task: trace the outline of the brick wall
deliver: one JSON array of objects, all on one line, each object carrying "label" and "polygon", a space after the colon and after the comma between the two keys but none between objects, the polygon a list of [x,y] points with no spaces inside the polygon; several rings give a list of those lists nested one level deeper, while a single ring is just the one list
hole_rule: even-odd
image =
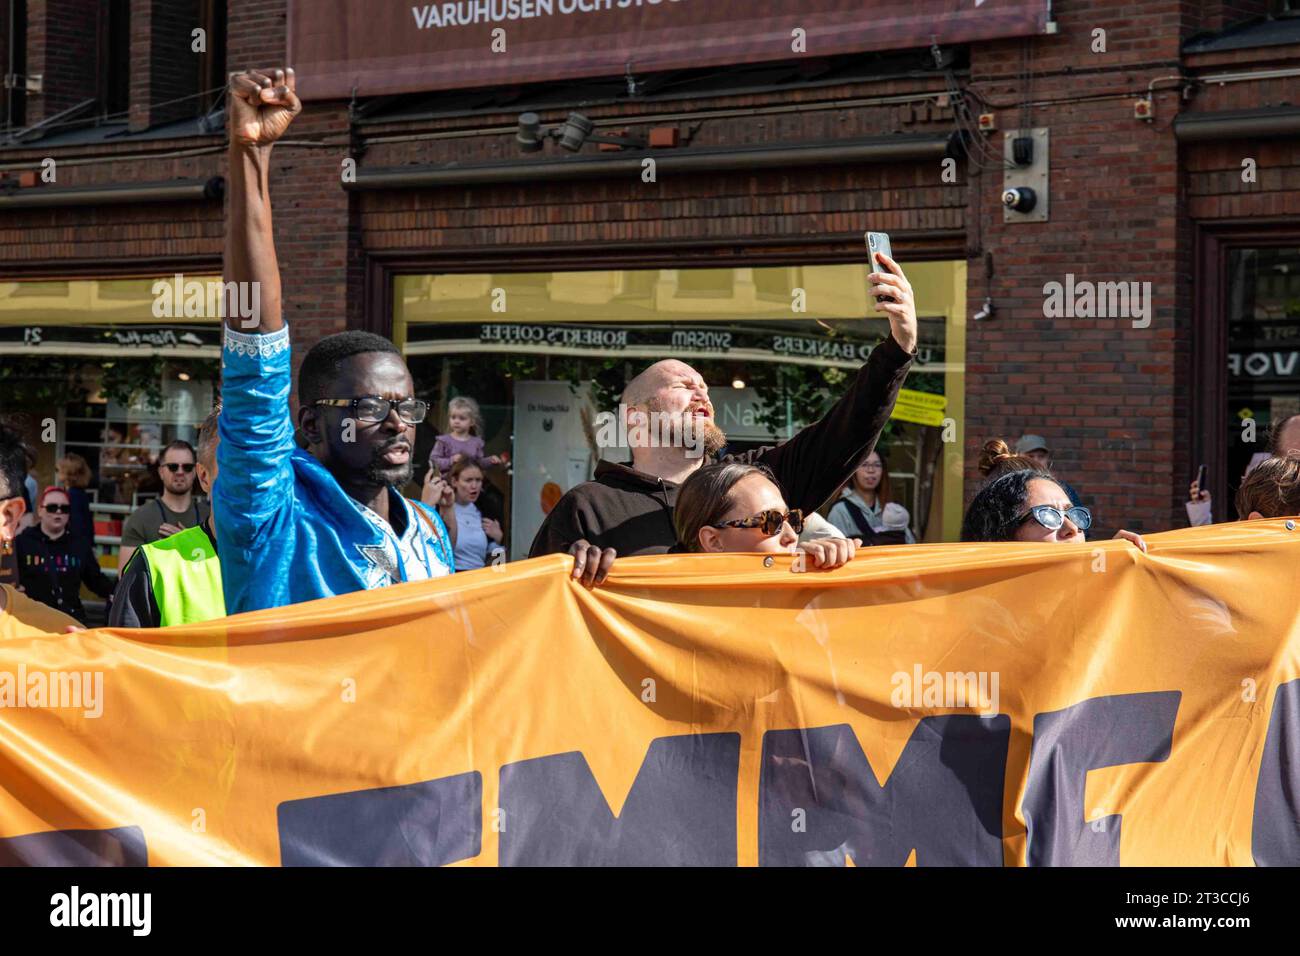
[{"label": "brick wall", "polygon": [[192,31],[199,26],[199,0],[131,0],[131,95],[130,128],[135,131],[195,115],[197,101],[193,97],[200,92],[199,58],[192,48]]},{"label": "brick wall", "polygon": [[97,29],[100,4],[95,0],[28,0],[28,75],[43,75],[43,93],[27,95],[27,124],[34,124],[96,95],[98,62]]}]

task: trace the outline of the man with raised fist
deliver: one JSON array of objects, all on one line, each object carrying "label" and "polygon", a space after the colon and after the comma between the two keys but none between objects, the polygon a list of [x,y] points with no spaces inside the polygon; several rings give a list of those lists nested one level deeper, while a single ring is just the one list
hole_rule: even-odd
[{"label": "man with raised fist", "polygon": [[228,93],[229,157],[225,276],[228,291],[255,282],[260,310],[250,317],[227,307],[218,454],[219,480],[214,489],[214,510],[227,612],[231,614],[448,574],[453,570],[453,536],[436,509],[405,499],[397,490],[411,479],[414,426],[424,420],[428,404],[415,398],[413,381],[399,351],[385,338],[356,330],[323,338],[306,354],[299,372],[297,426],[308,448],[298,449],[290,409],[291,372],[289,332],[282,319],[281,287],[272,230],[269,179],[271,149],[302,109],[291,68],[232,74]]}]

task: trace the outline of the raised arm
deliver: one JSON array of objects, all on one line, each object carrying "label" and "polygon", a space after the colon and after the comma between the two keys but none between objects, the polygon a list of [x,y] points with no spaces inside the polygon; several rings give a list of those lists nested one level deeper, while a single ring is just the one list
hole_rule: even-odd
[{"label": "raised arm", "polygon": [[282,328],[281,284],[273,238],[269,183],[270,154],[273,146],[302,108],[294,90],[296,83],[293,69],[249,70],[231,76],[228,100],[229,146],[228,190],[230,219],[226,234],[226,282],[251,283],[258,295],[251,300],[259,305],[252,315],[241,315],[237,309],[227,309],[226,327],[242,333],[272,333]]},{"label": "raised arm", "polygon": [[293,427],[290,415],[291,370],[288,331],[282,320],[281,285],[273,240],[269,182],[271,147],[302,108],[293,90],[293,71],[276,69],[233,74],[228,94],[229,150],[229,218],[227,222],[225,276],[228,289],[239,289],[236,301],[257,304],[250,313],[228,308],[222,358],[222,399],[217,456],[221,479],[213,488],[214,522],[221,557],[226,603],[232,614],[259,605],[256,595],[268,576],[268,563],[278,559],[294,506]]},{"label": "raised arm", "polygon": [[869,276],[869,296],[885,295],[894,300],[875,304],[875,309],[887,315],[892,333],[870,355],[844,394],[821,420],[807,426],[786,442],[774,447],[746,453],[746,458],[766,464],[776,475],[788,505],[808,512],[819,508],[852,474],[863,457],[872,450],[889,418],[916,351],[917,321],[913,291],[900,266],[890,258],[879,253],[878,267],[889,271],[873,271]]}]

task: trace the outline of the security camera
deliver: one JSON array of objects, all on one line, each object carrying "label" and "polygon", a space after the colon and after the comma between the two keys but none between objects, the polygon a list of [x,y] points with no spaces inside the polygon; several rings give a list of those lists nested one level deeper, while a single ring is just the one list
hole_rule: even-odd
[{"label": "security camera", "polygon": [[1023,186],[1006,189],[1002,195],[1002,201],[1005,206],[1017,212],[1027,213],[1033,210],[1037,202],[1036,192],[1031,187]]},{"label": "security camera", "polygon": [[995,311],[991,298],[986,298],[981,309],[972,316],[973,321],[979,322],[984,321],[992,317]]},{"label": "security camera", "polygon": [[540,119],[537,113],[531,112],[525,112],[519,116],[518,126],[517,141],[522,151],[529,152],[541,151],[544,144],[544,135],[541,129]]}]

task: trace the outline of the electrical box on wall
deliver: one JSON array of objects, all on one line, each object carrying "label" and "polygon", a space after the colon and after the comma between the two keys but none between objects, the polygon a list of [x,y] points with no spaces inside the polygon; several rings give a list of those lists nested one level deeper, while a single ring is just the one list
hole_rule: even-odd
[{"label": "electrical box on wall", "polygon": [[1046,127],[1026,130],[1010,130],[1005,133],[1004,144],[1005,169],[1002,196],[1004,211],[1004,222],[1046,222],[1049,217],[1049,131]]}]

